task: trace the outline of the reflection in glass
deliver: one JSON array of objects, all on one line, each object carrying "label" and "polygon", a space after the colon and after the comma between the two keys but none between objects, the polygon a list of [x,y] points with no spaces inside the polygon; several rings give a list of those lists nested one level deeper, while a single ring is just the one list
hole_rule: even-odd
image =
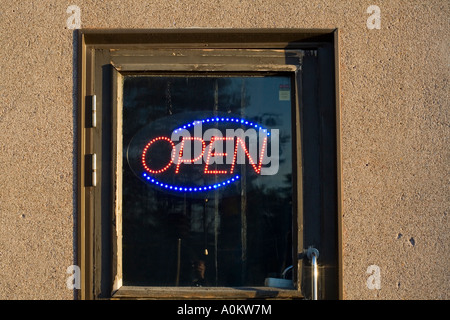
[{"label": "reflection in glass", "polygon": [[[291,103],[288,91],[291,84],[291,77],[283,76],[256,77],[252,76],[128,76],[124,78],[123,105],[123,274],[124,285],[161,286],[263,286],[266,277],[279,277],[283,270],[292,264],[292,148]],[[201,197],[193,197],[186,193],[173,194],[147,183],[137,176],[130,166],[127,158],[128,146],[137,133],[149,124],[166,117],[181,117],[190,112],[217,112],[237,115],[259,123],[269,129],[279,129],[279,169],[277,174],[267,176],[251,174],[251,168],[242,164],[240,181],[227,187],[227,192],[218,190]],[[170,155],[170,150],[160,151]]]}]

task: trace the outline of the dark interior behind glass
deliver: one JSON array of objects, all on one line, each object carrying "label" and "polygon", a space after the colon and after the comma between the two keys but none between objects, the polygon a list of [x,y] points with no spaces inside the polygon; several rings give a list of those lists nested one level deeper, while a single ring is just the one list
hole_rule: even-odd
[{"label": "dark interior behind glass", "polygon": [[[147,286],[263,286],[267,277],[281,277],[282,272],[292,264],[292,215],[293,211],[292,140],[292,101],[290,97],[291,77],[280,74],[264,76],[242,75],[169,75],[165,76],[143,75],[125,76],[123,91],[123,275],[124,285]],[[279,130],[279,169],[276,175],[251,175],[251,167],[241,175],[239,182],[205,195],[198,194],[194,197],[188,192],[170,192],[146,182],[133,171],[129,164],[131,160],[127,158],[130,143],[142,128],[163,118],[177,117],[181,119],[192,112],[216,113],[234,115],[259,123],[266,128]],[[174,169],[173,165],[167,172]]]}]

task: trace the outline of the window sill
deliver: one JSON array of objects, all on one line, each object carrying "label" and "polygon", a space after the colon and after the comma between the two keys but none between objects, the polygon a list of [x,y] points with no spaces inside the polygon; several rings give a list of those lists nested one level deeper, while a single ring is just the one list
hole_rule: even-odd
[{"label": "window sill", "polygon": [[113,293],[112,299],[162,299],[167,300],[174,299],[178,300],[187,299],[248,299],[304,299],[303,295],[299,291],[292,289],[284,289],[269,287],[217,287],[211,288],[201,287],[197,288],[187,287],[151,287],[129,286],[123,286]]}]

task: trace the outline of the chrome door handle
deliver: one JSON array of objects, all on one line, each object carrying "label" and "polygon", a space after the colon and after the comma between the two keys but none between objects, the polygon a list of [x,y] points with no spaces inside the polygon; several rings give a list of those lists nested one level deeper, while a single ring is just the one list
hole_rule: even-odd
[{"label": "chrome door handle", "polygon": [[318,300],[318,275],[319,277],[318,270],[318,262],[319,252],[316,248],[310,247],[309,247],[306,253],[308,258],[311,262],[312,270],[312,282],[311,286],[312,290],[312,299],[314,300]]}]

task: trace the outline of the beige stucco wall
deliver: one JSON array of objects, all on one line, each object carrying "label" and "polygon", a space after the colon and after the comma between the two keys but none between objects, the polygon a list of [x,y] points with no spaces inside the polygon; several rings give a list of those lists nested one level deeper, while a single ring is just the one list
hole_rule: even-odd
[{"label": "beige stucco wall", "polygon": [[[67,29],[66,22],[70,15],[65,11],[70,4],[80,6],[82,28],[184,28],[188,27],[241,28],[340,28],[340,65],[342,121],[343,197],[343,290],[345,299],[450,299],[450,243],[449,220],[450,207],[449,98],[450,42],[449,0],[416,1],[384,0],[310,0],[306,1],[294,0],[155,0],[151,1],[111,0],[105,1],[63,0],[0,0],[0,299],[73,299],[73,292],[66,288],[66,269],[74,261],[74,213],[75,195],[74,180],[76,135],[75,131],[73,30]],[[365,282],[370,275],[365,272],[370,265],[378,265],[381,273],[381,289],[369,290]],[[381,29],[367,29],[368,5],[378,5],[381,10]]]}]

